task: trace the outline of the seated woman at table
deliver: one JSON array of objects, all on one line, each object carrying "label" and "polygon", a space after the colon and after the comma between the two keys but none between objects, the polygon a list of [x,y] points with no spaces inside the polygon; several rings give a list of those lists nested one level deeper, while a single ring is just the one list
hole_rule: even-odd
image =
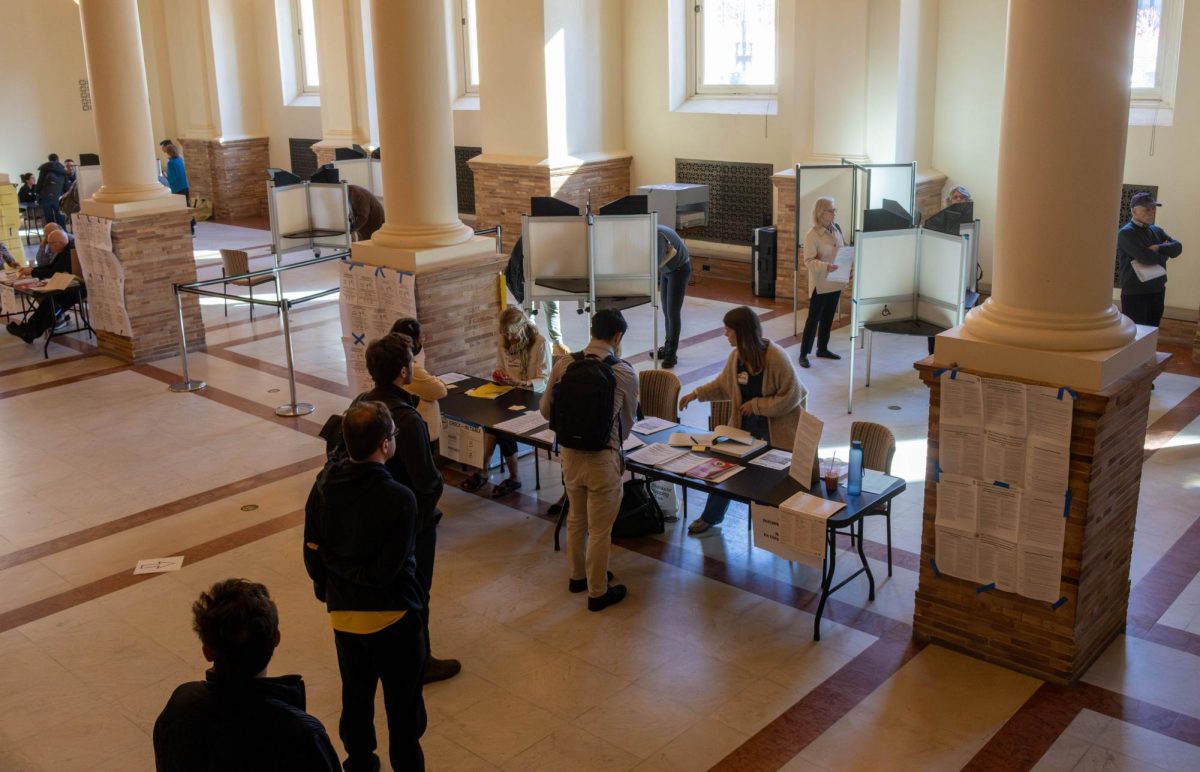
[{"label": "seated woman at table", "polygon": [[[703,402],[728,399],[731,403],[731,425],[744,430],[776,447],[789,448],[793,445],[797,422],[796,411],[806,403],[806,392],[786,354],[780,346],[763,338],[761,324],[756,314],[748,307],[742,306],[728,311],[723,319],[725,337],[733,348],[723,370],[714,380],[698,387],[681,399],[680,411],[696,398]],[[709,495],[701,518],[689,525],[689,534],[700,534],[723,521],[730,500],[712,491]]]},{"label": "seated woman at table", "polygon": [[[498,383],[540,392],[544,390],[551,365],[551,350],[546,340],[519,307],[509,306],[502,311],[498,323],[497,348],[497,365],[491,378]],[[521,488],[518,469],[517,443],[509,438],[498,438],[488,432],[485,436],[485,458],[489,459],[498,442],[509,476],[492,489],[492,498],[499,498]],[[464,490],[475,491],[488,481],[487,475],[479,471],[460,485]]]}]

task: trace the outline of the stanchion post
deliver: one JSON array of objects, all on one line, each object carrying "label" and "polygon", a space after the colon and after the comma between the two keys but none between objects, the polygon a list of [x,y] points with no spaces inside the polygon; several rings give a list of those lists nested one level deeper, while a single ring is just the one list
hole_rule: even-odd
[{"label": "stanchion post", "polygon": [[203,381],[191,381],[189,371],[185,324],[182,306],[182,294],[176,284],[175,289],[179,327],[180,353],[182,364],[183,381],[169,385],[170,391],[179,393],[195,391],[206,388],[207,384]]},{"label": "stanchion post", "polygon": [[315,406],[310,403],[297,403],[293,354],[290,332],[290,301],[282,297],[280,305],[283,322],[283,334],[288,372],[290,403],[277,407],[275,411],[277,416],[294,417],[306,415],[314,412]]}]

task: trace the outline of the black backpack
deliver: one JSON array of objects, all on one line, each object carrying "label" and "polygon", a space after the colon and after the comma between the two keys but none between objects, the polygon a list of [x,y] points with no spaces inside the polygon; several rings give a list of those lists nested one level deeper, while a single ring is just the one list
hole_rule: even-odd
[{"label": "black backpack", "polygon": [[662,534],[665,530],[663,513],[650,488],[650,481],[645,478],[627,480],[623,487],[623,494],[620,509],[612,528],[612,536],[618,538],[634,537],[650,534]]},{"label": "black backpack", "polygon": [[[342,426],[344,414],[340,413],[334,413],[328,418],[318,433],[318,437],[325,441],[327,460],[334,460],[348,454],[345,448]],[[415,407],[416,397],[409,394],[407,398],[391,398],[383,401],[393,414],[405,404]],[[351,406],[361,401],[368,392],[361,393],[352,401]]]},{"label": "black backpack", "polygon": [[593,356],[585,356],[583,352],[575,352],[560,379],[553,387],[553,407],[549,424],[560,446],[577,450],[596,451],[609,447],[614,417],[616,381],[612,368],[620,360],[610,355],[603,359]]}]

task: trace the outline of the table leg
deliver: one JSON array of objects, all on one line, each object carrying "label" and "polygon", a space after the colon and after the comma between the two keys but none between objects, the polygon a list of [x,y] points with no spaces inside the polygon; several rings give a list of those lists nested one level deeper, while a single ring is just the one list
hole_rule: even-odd
[{"label": "table leg", "polygon": [[535,490],[540,490],[540,467],[539,456],[540,454],[538,446],[533,446],[534,455],[535,477]]},{"label": "table leg", "polygon": [[[875,600],[875,583],[864,550],[864,522],[861,518],[858,523],[859,531],[857,540],[858,544],[858,551],[862,565],[868,579],[869,585],[869,601]],[[851,530],[853,534],[853,525]]]},{"label": "table leg", "polygon": [[836,566],[836,544],[834,536],[835,530],[827,528],[826,539],[826,558],[823,564],[823,573],[820,597],[814,623],[814,641],[820,641],[820,624],[824,609],[830,594],[830,589]]}]

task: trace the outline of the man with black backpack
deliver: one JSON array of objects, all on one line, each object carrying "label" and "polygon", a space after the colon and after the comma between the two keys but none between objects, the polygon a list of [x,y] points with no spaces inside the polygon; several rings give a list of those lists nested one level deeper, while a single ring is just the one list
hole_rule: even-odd
[{"label": "man with black backpack", "polygon": [[552,368],[540,405],[540,413],[549,421],[561,450],[564,480],[569,503],[566,540],[570,574],[569,585],[570,592],[588,591],[588,609],[596,612],[622,601],[626,594],[625,585],[609,585],[608,566],[612,527],[621,506],[624,465],[621,448],[633,425],[638,404],[638,377],[632,366],[616,356],[628,326],[619,310],[599,310],[591,320],[591,340],[584,350],[561,359]]}]

